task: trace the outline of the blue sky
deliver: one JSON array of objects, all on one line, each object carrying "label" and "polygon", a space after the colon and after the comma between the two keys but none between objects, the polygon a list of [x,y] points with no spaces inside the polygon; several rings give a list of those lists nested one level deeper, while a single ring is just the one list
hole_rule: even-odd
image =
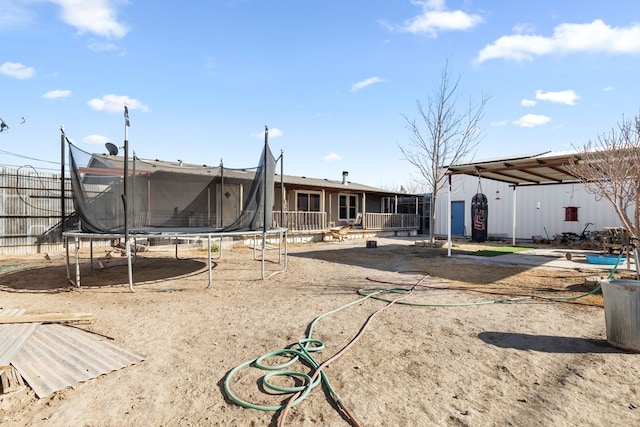
[{"label": "blue sky", "polygon": [[124,104],[130,109],[129,147],[138,157],[201,164],[247,167],[256,166],[264,138],[264,125],[270,128],[269,142],[276,157],[283,150],[285,174],[340,180],[345,169],[351,181],[391,189],[410,186],[417,174],[403,157],[397,145],[407,146],[410,135],[403,117],[416,118],[416,100],[425,103],[448,57],[451,74],[460,77],[460,95],[478,101],[483,93],[490,96],[481,125],[484,137],[476,151],[474,160],[551,150],[562,151],[578,147],[640,112],[640,3],[635,0],[602,1],[590,0],[546,1],[363,0],[287,1],[282,0],[150,1],[120,0],[0,0],[0,115],[9,127],[0,133],[0,165],[17,167],[24,165],[59,170],[61,124],[72,141],[88,152],[105,152],[104,143],[124,144]]}]

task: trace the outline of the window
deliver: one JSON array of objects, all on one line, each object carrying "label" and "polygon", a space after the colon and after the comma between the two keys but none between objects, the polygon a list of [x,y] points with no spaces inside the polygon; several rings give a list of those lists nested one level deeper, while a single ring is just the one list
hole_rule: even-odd
[{"label": "window", "polygon": [[357,215],[357,195],[339,195],[339,220],[355,220]]},{"label": "window", "polygon": [[565,221],[577,222],[578,220],[578,207],[565,207]]},{"label": "window", "polygon": [[311,212],[320,212],[320,201],[321,197],[320,193],[313,193],[305,192],[307,193],[297,192],[296,195],[296,210],[300,211]]}]

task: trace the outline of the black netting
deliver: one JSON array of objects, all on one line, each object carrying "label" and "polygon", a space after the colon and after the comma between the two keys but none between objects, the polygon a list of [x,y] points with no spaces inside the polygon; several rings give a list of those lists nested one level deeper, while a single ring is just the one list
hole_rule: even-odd
[{"label": "black netting", "polygon": [[265,223],[269,228],[272,223],[272,210],[274,202],[274,182],[275,160],[267,145],[265,145],[260,162],[246,200],[245,206],[242,213],[239,218],[230,225],[225,227],[225,231],[259,230],[263,228]]},{"label": "black netting", "polygon": [[[127,193],[128,207],[127,221],[130,232],[164,229],[192,231],[232,231],[261,230],[271,227],[274,190],[275,159],[266,143],[258,167],[247,169],[226,169],[222,167],[188,165],[134,158],[128,161]],[[123,197],[125,181],[124,176],[124,156],[88,153],[69,143],[69,153],[74,204],[83,231],[97,233],[119,233],[125,231],[125,221]]]}]

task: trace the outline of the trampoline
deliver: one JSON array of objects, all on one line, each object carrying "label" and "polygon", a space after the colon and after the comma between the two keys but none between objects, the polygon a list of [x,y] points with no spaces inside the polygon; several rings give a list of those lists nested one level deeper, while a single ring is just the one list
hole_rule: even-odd
[{"label": "trampoline", "polygon": [[[136,239],[202,240],[207,242],[208,289],[212,282],[212,241],[226,237],[253,239],[254,260],[261,260],[261,277],[265,280],[265,251],[273,248],[267,245],[267,240],[274,241],[278,249],[278,263],[283,267],[270,275],[287,270],[287,228],[273,228],[272,212],[274,201],[275,166],[278,160],[273,157],[268,144],[268,128],[265,127],[264,147],[257,167],[238,169],[225,168],[221,162],[219,167],[140,159],[135,154],[129,159],[127,130],[129,125],[128,112],[125,106],[125,133],[124,156],[118,156],[118,148],[113,144],[107,144],[108,154],[88,153],[78,148],[67,139],[62,128],[62,144],[68,144],[71,184],[75,211],[80,222],[77,230],[63,230],[63,239],[66,250],[67,280],[75,286],[80,288],[80,246],[87,241],[91,252],[91,264],[93,269],[93,241],[116,240],[123,241],[126,252],[130,291],[134,292],[132,260],[136,255]],[[75,273],[72,279],[70,245],[74,245]]]}]

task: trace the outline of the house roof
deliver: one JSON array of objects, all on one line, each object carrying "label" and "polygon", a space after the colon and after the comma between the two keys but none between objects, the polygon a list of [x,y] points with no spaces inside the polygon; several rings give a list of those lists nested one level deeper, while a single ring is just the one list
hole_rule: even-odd
[{"label": "house roof", "polygon": [[578,183],[581,181],[570,172],[570,164],[581,158],[577,151],[565,152],[555,152],[547,151],[538,153],[485,160],[462,164],[454,164],[447,167],[447,175],[465,174],[503,182],[519,186],[534,185],[544,185]]},{"label": "house roof", "polygon": [[[326,189],[339,190],[345,192],[353,192],[386,195],[395,195],[400,193],[348,181],[344,185],[342,180],[335,180],[294,176],[284,174],[283,179],[285,187],[304,189]],[[160,172],[201,175],[205,175],[213,177],[220,176],[222,171],[220,166],[199,165],[158,160],[140,159],[136,157],[135,168],[136,175]],[[94,154],[90,164],[86,171],[97,172],[103,174],[109,174],[103,169],[94,168],[99,165],[103,168],[116,169],[119,173],[123,170],[124,157],[104,154]],[[238,169],[223,167],[224,178],[241,179],[253,179],[255,168]],[[276,174],[275,181],[276,186],[280,184],[280,175]],[[133,168],[130,162],[129,173],[133,174]]]}]

